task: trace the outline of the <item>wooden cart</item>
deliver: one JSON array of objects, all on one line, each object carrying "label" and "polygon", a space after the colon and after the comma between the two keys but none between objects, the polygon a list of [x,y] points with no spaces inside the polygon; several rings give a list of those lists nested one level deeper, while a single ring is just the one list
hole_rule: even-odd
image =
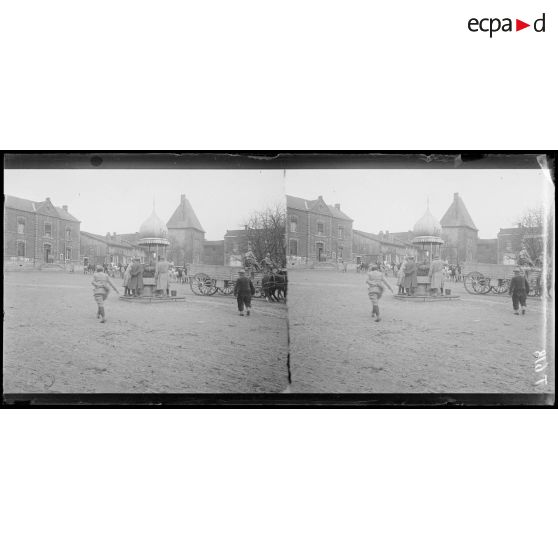
[{"label": "wooden cart", "polygon": [[[465,289],[471,294],[486,294],[491,293],[500,294],[504,294],[508,292],[511,279],[514,275],[513,270],[518,267],[516,265],[498,264],[465,263],[462,267],[463,273],[463,278]],[[541,272],[541,268],[522,267],[530,288],[529,296],[541,296],[542,289]]]},{"label": "wooden cart", "polygon": [[[188,279],[192,292],[199,296],[212,296],[218,293],[225,295],[233,295],[234,289],[240,267],[194,264],[188,265]],[[262,297],[262,280],[263,274],[259,273],[252,274],[246,273],[252,279],[256,292],[254,296],[258,297]]]}]

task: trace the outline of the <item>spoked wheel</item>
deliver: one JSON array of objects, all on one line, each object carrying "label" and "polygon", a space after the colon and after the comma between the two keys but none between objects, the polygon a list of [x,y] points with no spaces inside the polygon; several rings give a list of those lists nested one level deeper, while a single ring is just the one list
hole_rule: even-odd
[{"label": "spoked wheel", "polygon": [[510,280],[506,279],[498,279],[496,284],[492,284],[492,281],[491,284],[491,291],[497,294],[504,294],[508,292],[509,288]]},{"label": "spoked wheel", "polygon": [[195,275],[192,279],[190,286],[192,291],[197,295],[202,296],[211,296],[215,294],[218,290],[212,279],[207,275],[203,273],[200,273]]},{"label": "spoked wheel", "polygon": [[225,295],[232,295],[234,292],[235,281],[227,281],[224,287],[218,289],[220,293],[224,294]]},{"label": "spoked wheel", "polygon": [[484,277],[484,275],[478,272],[470,272],[464,279],[464,285],[466,290],[471,294],[486,294],[490,289],[490,283],[489,279]]}]

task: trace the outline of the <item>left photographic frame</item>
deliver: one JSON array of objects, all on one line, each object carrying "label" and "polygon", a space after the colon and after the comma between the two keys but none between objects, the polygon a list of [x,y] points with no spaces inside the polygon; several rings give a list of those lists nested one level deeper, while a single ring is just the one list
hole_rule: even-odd
[{"label": "left photographic frame", "polygon": [[84,153],[12,153],[4,155],[4,295],[3,390],[5,402],[44,404],[129,404],[168,403],[202,405],[250,402],[263,395],[280,396],[288,387],[288,339],[286,297],[285,204],[282,170],[257,167],[251,159],[212,154]]}]

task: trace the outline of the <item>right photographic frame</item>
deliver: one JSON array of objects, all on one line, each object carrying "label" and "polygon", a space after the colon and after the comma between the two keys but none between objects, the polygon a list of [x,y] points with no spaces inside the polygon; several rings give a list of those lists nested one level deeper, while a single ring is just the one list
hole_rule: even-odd
[{"label": "right photographic frame", "polygon": [[366,403],[372,401],[397,404],[450,403],[473,405],[554,405],[554,206],[555,157],[553,153],[431,153],[338,155],[309,157],[303,164],[284,170],[287,199],[286,243],[289,284],[288,299],[291,393],[304,394],[318,402],[341,400]]}]

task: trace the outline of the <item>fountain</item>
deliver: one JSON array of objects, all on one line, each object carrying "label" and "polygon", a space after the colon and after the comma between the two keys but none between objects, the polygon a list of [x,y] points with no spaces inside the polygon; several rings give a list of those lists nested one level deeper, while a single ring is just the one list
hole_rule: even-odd
[{"label": "fountain", "polygon": [[135,302],[167,302],[172,301],[185,300],[185,297],[177,297],[175,291],[171,291],[176,295],[171,297],[165,296],[155,296],[156,286],[155,271],[157,262],[159,256],[166,256],[167,247],[171,244],[168,239],[168,230],[165,224],[157,215],[153,206],[152,215],[140,226],[138,243],[146,252],[147,260],[143,265],[143,289],[140,298],[128,297],[119,297],[123,300]]},{"label": "fountain", "polygon": [[413,229],[413,233],[416,235],[411,241],[417,252],[417,286],[414,293],[411,297],[396,295],[397,298],[406,299],[411,298],[419,298],[424,301],[431,300],[450,300],[459,298],[458,296],[449,294],[442,291],[441,296],[432,296],[431,291],[429,273],[431,263],[435,258],[439,258],[441,254],[441,246],[445,243],[440,236],[441,232],[441,226],[437,219],[432,215],[427,204],[427,209],[423,216],[418,220]]}]

